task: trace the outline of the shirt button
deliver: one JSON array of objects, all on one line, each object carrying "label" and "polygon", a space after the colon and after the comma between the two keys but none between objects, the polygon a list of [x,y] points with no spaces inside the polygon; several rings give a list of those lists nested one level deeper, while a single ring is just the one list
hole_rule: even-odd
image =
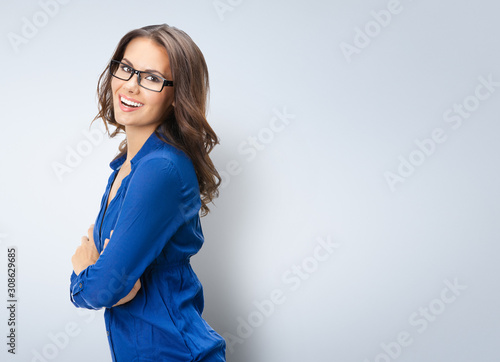
[{"label": "shirt button", "polygon": [[81,284],[80,282],[79,287],[82,288],[82,283]]},{"label": "shirt button", "polygon": [[105,331],[107,332],[107,336],[109,336],[109,331]]}]

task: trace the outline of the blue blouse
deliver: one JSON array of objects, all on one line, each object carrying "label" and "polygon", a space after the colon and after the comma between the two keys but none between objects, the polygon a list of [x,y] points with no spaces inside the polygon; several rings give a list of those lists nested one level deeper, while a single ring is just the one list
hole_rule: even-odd
[{"label": "blue blouse", "polygon": [[[173,362],[199,361],[208,362],[225,361],[226,344],[223,338],[211,328],[201,316],[204,307],[203,288],[190,264],[190,257],[198,252],[204,241],[199,214],[201,203],[199,187],[193,164],[185,153],[164,142],[153,132],[131,161],[131,171],[123,180],[115,196],[106,208],[111,186],[127,155],[115,159],[109,164],[113,171],[108,182],[94,227],[93,236],[97,251],[101,253],[106,237],[111,240],[95,264],[86,268],[78,276],[73,272],[71,276],[70,299],[76,307],[91,309],[106,308],[104,315],[109,345],[113,362],[166,361]],[[139,278],[141,282],[141,288],[133,300],[115,307],[111,307],[129,293]]]}]

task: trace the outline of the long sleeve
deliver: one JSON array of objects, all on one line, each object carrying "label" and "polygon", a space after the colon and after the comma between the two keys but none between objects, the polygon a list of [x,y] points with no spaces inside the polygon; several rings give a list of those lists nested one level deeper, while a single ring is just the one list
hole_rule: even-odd
[{"label": "long sleeve", "polygon": [[72,275],[71,292],[71,300],[75,306],[90,309],[110,308],[129,293],[146,268],[161,252],[171,238],[184,223],[198,214],[201,204],[197,179],[192,177],[181,178],[184,173],[180,172],[180,167],[165,157],[142,159],[130,180],[116,224],[108,245],[95,264],[89,266],[76,277]]},{"label": "long sleeve", "polygon": [[75,288],[77,281],[77,276],[75,272],[73,271],[70,278],[71,282],[70,287],[70,301],[77,307],[89,309],[99,309],[97,308],[93,308],[87,304],[83,298],[78,294],[75,295],[71,292],[76,289]]}]

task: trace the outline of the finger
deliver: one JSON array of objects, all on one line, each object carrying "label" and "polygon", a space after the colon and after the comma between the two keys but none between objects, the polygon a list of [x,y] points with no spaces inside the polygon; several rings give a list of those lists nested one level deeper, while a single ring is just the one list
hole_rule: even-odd
[{"label": "finger", "polygon": [[93,234],[94,224],[91,224],[91,225],[88,230],[88,238],[91,240],[93,240]]},{"label": "finger", "polygon": [[133,290],[137,292],[138,291],[139,291],[141,287],[141,283],[139,278],[135,284],[134,283]]},{"label": "finger", "polygon": [[113,229],[110,233],[110,238],[105,239],[105,240],[104,244],[103,249],[106,247],[109,242],[114,230]]},{"label": "finger", "polygon": [[83,244],[87,242],[89,241],[87,240],[89,240],[87,236],[82,236],[81,241],[82,245]]},{"label": "finger", "polygon": [[104,250],[107,246],[109,242],[109,239],[105,239],[104,246],[103,244],[103,249],[100,254],[101,255]]}]

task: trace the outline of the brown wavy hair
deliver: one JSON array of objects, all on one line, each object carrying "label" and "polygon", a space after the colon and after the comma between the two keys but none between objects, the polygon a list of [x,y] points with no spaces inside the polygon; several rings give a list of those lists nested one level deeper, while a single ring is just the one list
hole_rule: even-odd
[{"label": "brown wavy hair", "polygon": [[[190,37],[184,31],[166,24],[146,26],[129,32],[120,40],[111,59],[121,61],[127,46],[132,39],[142,37],[151,39],[161,46],[165,48],[168,54],[174,86],[174,97],[175,107],[170,107],[162,122],[155,131],[159,138],[186,153],[193,163],[196,173],[200,190],[201,202],[201,216],[207,215],[210,210],[207,204],[219,195],[218,187],[221,183],[221,178],[209,156],[214,146],[219,143],[219,139],[205,117],[209,99],[209,84],[208,69],[202,52]],[[111,75],[107,67],[100,75],[97,88],[98,106],[98,113],[92,122],[98,119],[103,119],[108,135],[112,138],[121,133],[125,133],[125,127],[115,121],[112,97],[111,84]],[[125,139],[119,144],[119,152],[115,159],[119,158],[127,152],[127,140]],[[115,128],[111,133],[107,125],[111,125]]]}]

